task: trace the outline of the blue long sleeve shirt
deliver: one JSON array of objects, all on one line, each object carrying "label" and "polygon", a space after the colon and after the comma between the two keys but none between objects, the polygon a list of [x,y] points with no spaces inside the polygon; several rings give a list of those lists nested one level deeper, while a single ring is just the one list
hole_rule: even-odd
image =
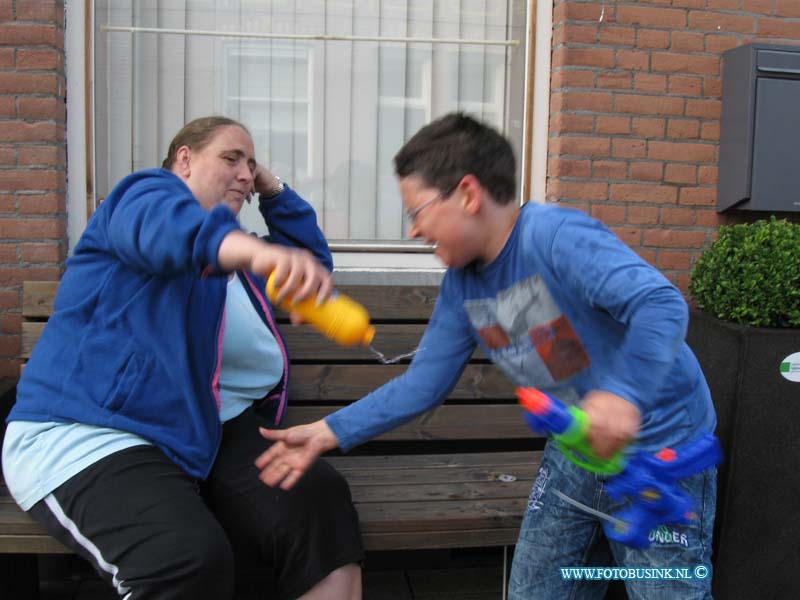
[{"label": "blue long sleeve shirt", "polygon": [[529,203],[522,209],[508,242],[493,262],[447,270],[431,319],[408,371],[358,401],[325,418],[345,450],[389,430],[442,403],[457,382],[477,344],[515,385],[541,388],[571,404],[591,390],[604,390],[618,395],[635,404],[643,415],[638,447],[646,451],[684,442],[702,431],[713,431],[716,421],[709,390],[696,358],[684,341],[689,312],[681,293],[656,269],[651,267],[599,222],[575,210]]}]

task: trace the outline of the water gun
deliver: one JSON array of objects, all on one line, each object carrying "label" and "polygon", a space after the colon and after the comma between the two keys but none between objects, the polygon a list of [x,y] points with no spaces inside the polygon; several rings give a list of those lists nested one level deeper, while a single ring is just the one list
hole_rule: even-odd
[{"label": "water gun", "polygon": [[533,388],[517,388],[517,396],[525,411],[525,420],[532,429],[552,435],[557,446],[572,462],[590,471],[609,476],[604,487],[612,499],[621,500],[627,497],[632,500],[629,506],[611,515],[606,515],[559,493],[560,497],[592,513],[605,519],[604,530],[608,538],[636,548],[644,548],[650,544],[649,533],[660,525],[668,523],[685,523],[695,517],[691,500],[687,494],[676,485],[678,481],[721,463],[722,455],[718,439],[708,432],[679,447],[662,449],[654,455],[624,449],[608,460],[598,457],[592,450],[586,438],[589,426],[588,414],[575,406],[568,407],[554,397]]},{"label": "water gun", "polygon": [[[301,315],[304,321],[308,323],[328,338],[344,346],[364,345],[369,346],[375,334],[375,329],[370,323],[370,318],[366,308],[351,298],[343,294],[337,293],[318,305],[315,298],[309,298],[293,304],[291,298],[285,298],[278,304],[285,312],[295,312]],[[271,302],[276,303],[278,289],[274,284],[274,271],[267,280],[266,292]]]}]

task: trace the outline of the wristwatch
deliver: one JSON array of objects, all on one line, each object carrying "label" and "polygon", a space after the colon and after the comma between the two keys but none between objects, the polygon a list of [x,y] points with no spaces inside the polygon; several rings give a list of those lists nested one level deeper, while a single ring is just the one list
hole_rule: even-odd
[{"label": "wristwatch", "polygon": [[284,191],[285,187],[284,183],[278,176],[273,174],[273,176],[276,180],[277,184],[269,195],[263,194],[264,198],[268,199],[273,198],[280,194]]}]

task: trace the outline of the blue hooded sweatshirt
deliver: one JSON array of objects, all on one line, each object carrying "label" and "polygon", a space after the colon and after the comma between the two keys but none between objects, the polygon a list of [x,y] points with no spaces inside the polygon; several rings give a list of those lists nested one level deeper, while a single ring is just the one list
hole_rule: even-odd
[{"label": "blue hooded sweatshirt", "polygon": [[[17,387],[17,400],[7,420],[74,422],[109,427],[138,434],[154,443],[190,475],[204,480],[211,468],[221,439],[218,382],[227,285],[216,263],[219,247],[225,235],[240,228],[232,211],[222,204],[207,212],[179,178],[164,168],[135,172],[119,182],[94,214],[68,262],[54,302],[54,312],[37,343]],[[287,187],[278,197],[260,200],[259,207],[269,227],[271,242],[307,248],[328,268],[332,268],[330,253],[312,207]],[[277,425],[285,414],[289,359],[264,292],[264,279],[244,272],[245,287],[256,309],[277,340],[284,355],[284,376],[264,401],[263,410]]]}]

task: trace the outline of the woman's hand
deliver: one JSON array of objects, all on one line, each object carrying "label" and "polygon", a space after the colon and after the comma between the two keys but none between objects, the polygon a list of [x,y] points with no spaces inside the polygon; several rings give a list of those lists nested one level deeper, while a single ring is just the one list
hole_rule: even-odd
[{"label": "woman's hand", "polygon": [[261,472],[258,479],[272,487],[280,485],[281,489],[287,490],[293,487],[321,454],[338,446],[338,439],[323,419],[310,424],[293,427],[285,430],[271,430],[259,428],[261,435],[275,443],[255,460],[255,465]]},{"label": "woman's hand", "polygon": [[278,302],[289,295],[296,301],[314,297],[321,301],[329,297],[333,288],[332,274],[307,250],[268,243],[254,236],[249,235],[237,229],[226,235],[219,247],[218,262],[221,269],[229,271],[245,268],[256,274],[266,277],[275,272],[274,282],[278,291]]},{"label": "woman's hand", "polygon": [[280,185],[280,180],[266,167],[257,163],[254,171],[253,172],[253,193],[265,195],[267,197],[273,196],[277,192]]}]

